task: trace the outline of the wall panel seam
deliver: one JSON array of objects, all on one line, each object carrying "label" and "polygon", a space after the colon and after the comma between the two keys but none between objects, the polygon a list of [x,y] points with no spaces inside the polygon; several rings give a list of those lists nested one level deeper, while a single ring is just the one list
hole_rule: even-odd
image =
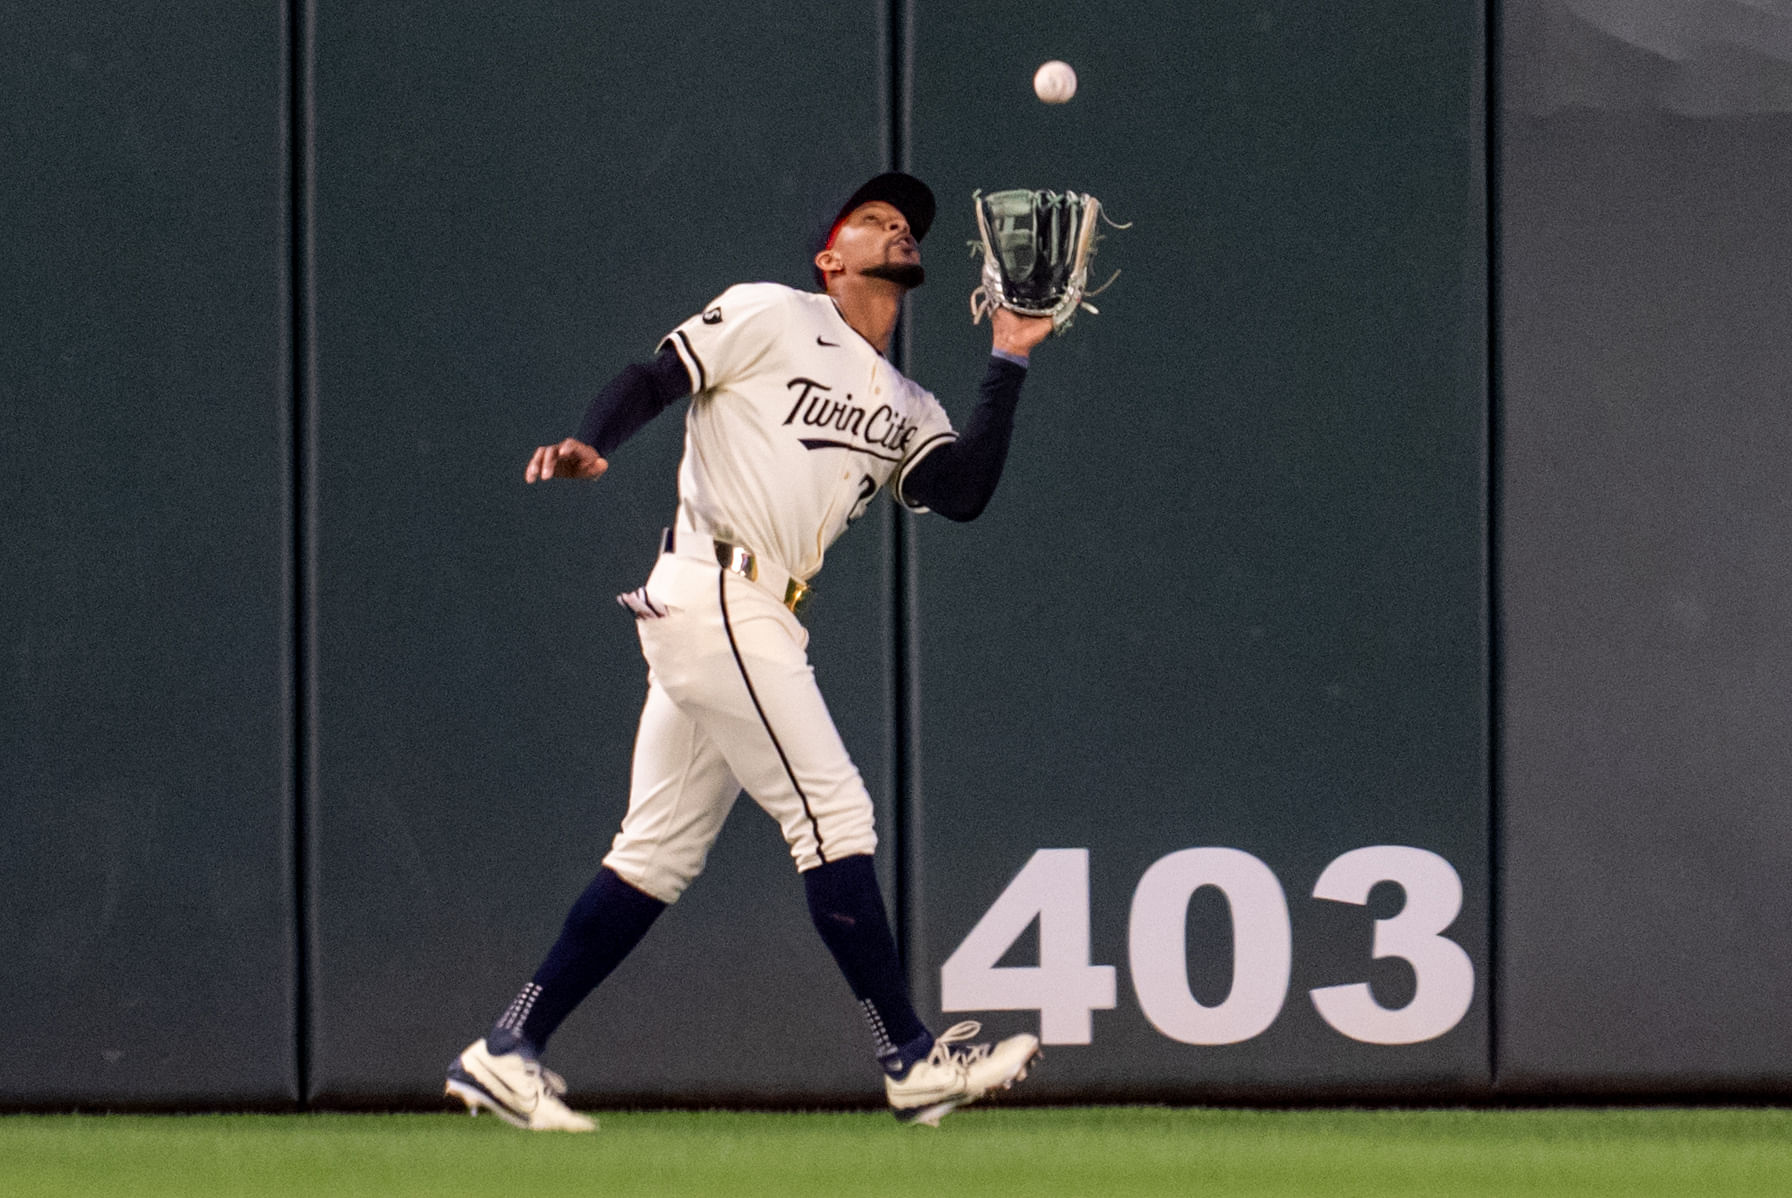
[{"label": "wall panel seam", "polygon": [[[891,649],[894,735],[892,762],[896,850],[894,903],[897,937],[913,993],[920,1002],[924,994],[925,954],[920,903],[920,712],[918,530],[907,514],[897,510],[892,523]],[[913,65],[914,0],[888,0],[883,10],[885,54],[884,71],[885,169],[909,170]],[[912,307],[907,300],[891,353],[898,369],[912,377]]]},{"label": "wall panel seam", "polygon": [[288,241],[287,302],[291,378],[288,549],[291,676],[290,683],[292,898],[294,925],[294,1048],[300,1109],[308,1107],[311,1097],[311,975],[313,959],[314,790],[316,774],[316,615],[317,571],[315,462],[317,440],[315,326],[315,0],[289,0],[284,9],[286,48],[286,149]]},{"label": "wall panel seam", "polygon": [[1500,535],[1501,467],[1499,337],[1500,326],[1499,147],[1500,112],[1499,93],[1500,0],[1483,0],[1481,116],[1484,204],[1484,320],[1486,455],[1486,505],[1487,731],[1488,891],[1487,1042],[1489,1087],[1497,1089],[1501,1081],[1499,1021],[1502,950],[1501,889],[1503,875],[1501,754],[1502,750],[1501,578]]}]

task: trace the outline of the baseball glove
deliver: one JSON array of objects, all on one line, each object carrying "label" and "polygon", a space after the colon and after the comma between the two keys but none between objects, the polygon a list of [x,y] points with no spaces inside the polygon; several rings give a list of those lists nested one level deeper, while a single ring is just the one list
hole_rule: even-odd
[{"label": "baseball glove", "polygon": [[1113,229],[1130,227],[1107,219],[1094,195],[1015,189],[989,193],[973,192],[980,238],[970,243],[974,253],[980,251],[983,258],[981,284],[970,297],[974,324],[997,305],[1030,317],[1051,316],[1055,335],[1067,329],[1079,308],[1097,314],[1087,298],[1107,289],[1119,272],[1094,291],[1087,290],[1088,273],[1098,240],[1098,223],[1105,220]]}]

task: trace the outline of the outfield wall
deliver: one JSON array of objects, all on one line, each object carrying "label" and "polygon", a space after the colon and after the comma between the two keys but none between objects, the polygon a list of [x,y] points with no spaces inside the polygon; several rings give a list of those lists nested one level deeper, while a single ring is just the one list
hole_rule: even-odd
[{"label": "outfield wall", "polygon": [[1792,1031],[1779,1016],[1792,994],[1792,964],[1778,947],[1792,913],[1787,795],[1792,749],[1786,730],[1792,659],[1792,559],[1786,483],[1792,424],[1786,401],[1792,369],[1792,250],[1784,233],[1792,216],[1792,77],[1785,11],[1671,0],[1615,6],[1513,0],[1506,6],[1500,134],[1500,551],[1502,909],[1499,1042],[1501,1087],[1521,1092],[1784,1092],[1792,1085]]},{"label": "outfield wall", "polygon": [[288,435],[292,412],[285,168],[286,27],[276,6],[11,5],[0,44],[0,468],[5,477],[0,585],[5,661],[0,695],[0,973],[0,1010],[15,1043],[0,1058],[0,1102],[291,1103],[297,1086],[290,602]]},{"label": "outfield wall", "polygon": [[[1785,344],[1785,77],[1769,36],[1717,4],[1635,5],[1639,22],[1611,29],[1573,0],[1507,0],[1491,24],[1479,3],[1137,5],[880,2],[800,13],[762,2],[511,11],[452,1],[430,11],[316,0],[293,7],[36,17],[0,49],[0,90],[17,162],[0,322],[8,472],[2,800],[24,831],[0,848],[0,1009],[35,1034],[0,1062],[4,1106],[429,1105],[444,1062],[510,999],[601,857],[621,811],[644,671],[616,593],[640,583],[672,506],[678,421],[642,432],[596,488],[522,486],[527,449],[571,429],[592,389],[732,281],[804,283],[811,220],[865,176],[899,164],[931,180],[943,205],[897,355],[963,421],[988,342],[967,320],[971,190],[1022,184],[1094,190],[1121,222],[1096,262],[1125,273],[1069,336],[1038,351],[1002,491],[968,528],[876,507],[832,553],[810,624],[817,677],[880,808],[882,874],[926,1017],[1042,1031],[1050,1061],[1026,1089],[1037,1100],[1464,1100],[1504,1095],[1787,1091],[1774,1012],[1792,980],[1769,947],[1784,906],[1780,608],[1792,561],[1777,527]],[[743,801],[698,885],[555,1041],[554,1061],[588,1102],[853,1103],[876,1099],[865,1030],[815,935],[775,827]],[[1031,98],[1030,68],[1050,56],[1074,62],[1083,90],[1063,108]]]},{"label": "outfield wall", "polygon": [[[1001,1029],[1040,1028],[1036,1012],[988,1013],[997,1003],[1044,1004],[1048,1066],[1028,1087],[1039,1098],[1472,1091],[1487,1084],[1488,840],[1483,186],[1480,177],[1480,11],[1472,4],[1401,6],[1399,12],[1150,4],[1104,25],[1097,4],[917,4],[912,166],[956,194],[937,225],[938,262],[975,234],[966,192],[1016,178],[1095,190],[1131,229],[1110,234],[1094,273],[1125,272],[1067,338],[1038,351],[1002,492],[975,526],[915,525],[919,706],[915,936],[925,992],[945,1018],[972,1014]],[[961,281],[916,300],[912,370],[938,388],[974,378],[987,342],[964,329]],[[1026,73],[990,80],[987,47],[1000,42],[1031,63],[1080,43],[1084,95],[1061,109],[1030,102]],[[1403,884],[1414,909],[1462,908],[1417,970],[1372,956],[1375,922],[1399,911]],[[1330,868],[1362,885],[1358,902],[1315,893]],[[1045,969],[1029,977],[1006,967],[1044,955]]]},{"label": "outfield wall", "polygon": [[[734,281],[773,269],[802,284],[801,231],[768,214],[800,212],[876,173],[884,125],[877,12],[868,6],[799,15],[780,5],[609,7],[599,26],[480,3],[448,3],[423,23],[406,8],[320,4],[317,13],[318,719],[314,740],[311,1019],[311,1095],[321,1103],[411,1096],[496,1015],[528,977],[606,849],[627,800],[629,753],[646,684],[631,617],[612,597],[643,582],[672,509],[682,421],[662,419],[619,455],[601,488],[523,486],[528,450],[573,430],[590,394],[625,362],[651,358],[657,338]],[[862,1089],[861,1020],[813,930],[776,826],[742,802],[703,882],[566,1030],[555,1059],[606,1097],[677,1092],[723,1096],[793,1088],[821,1099]],[[883,510],[844,547],[814,636],[830,648],[817,662],[839,722],[892,822],[885,732],[891,695],[885,550],[894,513]],[[774,56],[817,60],[847,45],[839,70],[861,81],[822,104],[804,72],[764,75]],[[791,995],[813,989],[800,1039],[786,1034]],[[777,1051],[736,1050],[742,1039]]]}]

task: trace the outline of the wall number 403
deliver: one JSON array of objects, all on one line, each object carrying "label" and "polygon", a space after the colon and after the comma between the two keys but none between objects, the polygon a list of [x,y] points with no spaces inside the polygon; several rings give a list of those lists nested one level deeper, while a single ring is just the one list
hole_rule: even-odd
[{"label": "wall number 403", "polygon": [[[1128,955],[1131,980],[1141,1010],[1161,1034],[1186,1044],[1219,1045],[1249,1040],[1270,1028],[1285,1004],[1292,970],[1292,933],[1286,895],[1274,874],[1258,857],[1234,848],[1204,847],[1171,852],[1148,868],[1135,889],[1129,917]],[[942,1010],[1038,1010],[1045,1044],[1090,1044],[1093,1011],[1116,1007],[1116,968],[1091,963],[1088,849],[1041,849],[1034,854],[941,968]],[[1462,881],[1448,861],[1433,852],[1408,846],[1376,845],[1349,851],[1328,864],[1313,887],[1315,899],[1363,906],[1376,884],[1396,883],[1406,899],[1398,914],[1375,922],[1372,956],[1402,958],[1412,967],[1417,983],[1412,999],[1398,1009],[1381,1006],[1365,982],[1314,988],[1309,995],[1323,1021],[1348,1038],[1393,1046],[1431,1040],[1454,1028],[1470,1007],[1475,985],[1473,964],[1460,945],[1442,936],[1462,908]],[[1188,979],[1186,920],[1191,897],[1204,886],[1222,892],[1230,908],[1234,950],[1231,990],[1218,1005],[1205,1005],[1192,994]],[[1036,918],[1039,926],[1037,966],[1002,966],[997,963]]]}]

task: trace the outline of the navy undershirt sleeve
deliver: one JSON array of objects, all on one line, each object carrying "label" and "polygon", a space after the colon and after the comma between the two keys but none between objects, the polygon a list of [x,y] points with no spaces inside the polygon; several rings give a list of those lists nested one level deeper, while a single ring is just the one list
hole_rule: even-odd
[{"label": "navy undershirt sleeve", "polygon": [[981,514],[998,485],[1010,445],[1014,416],[1027,368],[1003,357],[992,356],[980,387],[980,402],[956,440],[929,451],[911,470],[902,484],[902,494],[909,504],[923,506],[958,522],[971,521]]},{"label": "navy undershirt sleeve", "polygon": [[689,374],[675,350],[667,345],[649,364],[632,364],[626,367],[591,400],[580,426],[578,439],[590,445],[606,458],[620,445],[673,402],[692,393]]}]

